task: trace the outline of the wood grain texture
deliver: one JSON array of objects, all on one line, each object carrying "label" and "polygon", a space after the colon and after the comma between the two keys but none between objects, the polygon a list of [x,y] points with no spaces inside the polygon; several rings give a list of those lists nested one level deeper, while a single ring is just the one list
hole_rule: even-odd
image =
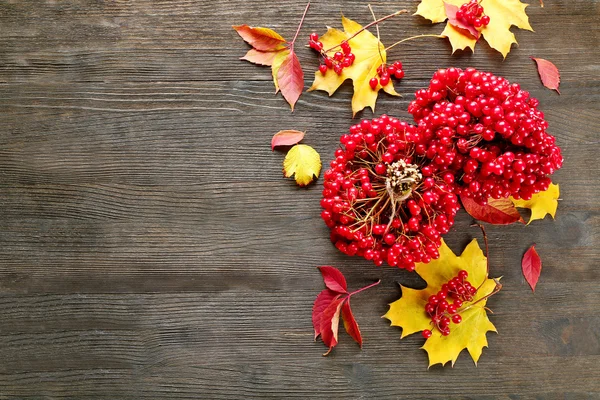
[{"label": "wood grain texture", "polygon": [[[400,332],[380,317],[400,294],[397,283],[422,288],[419,276],[390,268],[376,268],[363,260],[343,256],[329,242],[327,229],[319,218],[320,184],[300,189],[281,175],[282,152],[270,152],[270,137],[282,128],[307,131],[304,142],[317,148],[326,164],[351,122],[350,84],[330,98],[322,92],[303,93],[293,114],[274,89],[269,70],[237,60],[248,49],[231,28],[233,24],[267,25],[290,39],[305,5],[297,1],[183,0],[91,1],[0,1],[0,305],[0,399],[386,398],[427,399],[599,399],[600,327],[600,192],[598,150],[600,126],[599,1],[546,1],[545,8],[532,0],[527,10],[536,33],[514,30],[519,43],[503,62],[501,55],[480,44],[475,54],[460,52],[451,57],[447,41],[433,39],[411,42],[392,51],[389,59],[402,59],[407,76],[397,87],[403,98],[380,96],[376,110],[408,119],[406,107],[437,68],[453,65],[488,70],[518,82],[538,98],[566,159],[555,179],[562,191],[556,221],[546,219],[527,226],[488,227],[493,275],[503,275],[504,289],[489,302],[500,335],[492,334],[476,369],[464,353],[453,368],[427,367],[426,355],[417,336],[399,341]],[[352,289],[381,278],[384,283],[352,301],[365,341],[362,352],[345,333],[330,357],[322,358],[323,345],[312,341],[310,312],[313,299],[323,286],[317,265],[335,265],[344,272]],[[340,12],[364,24],[371,19],[365,1],[313,1],[301,39],[327,25],[340,26]],[[419,17],[407,15],[386,22],[381,28],[383,43],[442,30]],[[519,270],[522,254],[534,242],[545,264],[535,295],[531,293]],[[556,63],[561,73],[561,96],[542,87],[530,55]],[[462,212],[446,241],[458,253],[478,231],[469,227],[471,219]],[[371,2],[378,16],[404,8],[414,13],[418,1]],[[319,63],[309,49],[297,46],[308,84]]]}]

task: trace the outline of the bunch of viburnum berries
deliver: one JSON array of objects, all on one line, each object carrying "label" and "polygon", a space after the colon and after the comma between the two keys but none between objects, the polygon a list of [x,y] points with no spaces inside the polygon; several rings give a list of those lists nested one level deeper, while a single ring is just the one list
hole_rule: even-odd
[{"label": "bunch of viburnum berries", "polygon": [[547,189],[550,183],[549,176],[562,166],[563,157],[554,137],[546,132],[548,125],[542,112],[537,109],[539,102],[516,84],[511,84],[506,79],[472,69],[447,68],[436,71],[427,89],[419,90],[409,108],[417,126],[386,115],[354,125],[340,139],[341,145],[325,174],[321,216],[331,231],[331,240],[339,250],[349,255],[359,255],[379,265],[386,263],[413,271],[417,262],[425,263],[438,258],[442,235],[448,232],[460,207],[459,196],[470,197],[483,206],[491,198],[497,199],[510,197],[528,199],[534,194]]}]

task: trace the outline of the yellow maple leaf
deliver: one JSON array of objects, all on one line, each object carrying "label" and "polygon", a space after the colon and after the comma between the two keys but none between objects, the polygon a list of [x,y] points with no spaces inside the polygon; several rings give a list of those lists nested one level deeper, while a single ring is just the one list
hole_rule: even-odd
[{"label": "yellow maple leaf", "polygon": [[[511,45],[517,42],[515,36],[510,30],[511,26],[516,26],[521,29],[533,31],[529,23],[525,10],[528,5],[523,3],[519,0],[481,0],[481,5],[484,9],[484,13],[490,17],[490,23],[485,27],[481,31],[482,36],[492,48],[500,52],[505,57],[510,51]],[[422,0],[418,7],[416,14],[430,20],[434,23],[442,22],[446,20],[446,14],[443,0]],[[458,49],[463,49],[469,46],[473,51],[477,39],[465,32],[455,28],[449,23],[448,23],[442,35],[447,36],[451,42],[454,52]],[[448,3],[459,7],[468,1],[462,0],[445,0]]]},{"label": "yellow maple leaf", "polygon": [[[489,295],[498,290],[500,286],[497,280],[490,279],[487,274],[487,260],[475,239],[465,248],[461,256],[456,256],[443,240],[439,251],[441,256],[427,264],[417,263],[415,270],[427,283],[427,287],[421,291],[401,286],[402,298],[390,304],[390,310],[383,316],[390,320],[392,326],[398,326],[402,328],[401,338],[426,329],[432,330],[432,336],[428,338],[422,348],[427,351],[429,359],[429,366],[439,363],[443,365],[449,361],[454,364],[462,350],[466,348],[476,364],[481,355],[483,348],[488,346],[486,335],[488,331],[496,331],[494,325],[489,321],[485,307]],[[432,329],[431,319],[424,310],[430,296],[436,294],[442,286],[458,274],[462,270],[468,271],[468,281],[478,289],[471,303],[465,303],[461,308],[465,310],[460,313],[463,321],[458,324],[452,324],[449,336],[443,336],[439,331]]]},{"label": "yellow maple leaf", "polygon": [[549,213],[554,219],[558,205],[558,199],[560,195],[559,189],[559,185],[551,183],[547,190],[533,195],[530,200],[517,200],[511,197],[511,199],[515,206],[521,208],[527,208],[531,210],[531,216],[527,224],[528,224],[535,220],[541,220]]},{"label": "yellow maple leaf", "polygon": [[[374,90],[370,87],[369,80],[377,75],[377,68],[386,62],[386,49],[377,37],[367,30],[361,32],[350,40],[348,39],[361,30],[362,26],[354,21],[342,16],[342,24],[344,31],[329,27],[327,32],[320,39],[325,49],[329,49],[339,45],[342,41],[348,40],[355,58],[354,63],[349,67],[345,68],[340,75],[329,69],[324,76],[320,71],[315,72],[315,79],[309,91],[318,90],[326,91],[331,96],[342,84],[346,80],[350,78],[353,82],[354,93],[352,100],[352,107],[353,115],[366,107],[370,107],[374,111],[379,90],[383,89],[389,95],[400,96],[395,90],[391,80],[386,86],[378,85]],[[339,50],[339,47],[328,52],[332,55]]]},{"label": "yellow maple leaf", "polygon": [[312,182],[314,177],[318,177],[321,169],[321,162],[319,153],[310,146],[301,144],[297,144],[289,150],[283,162],[283,168],[284,176],[288,178],[295,174],[296,183],[300,186],[305,186]]}]

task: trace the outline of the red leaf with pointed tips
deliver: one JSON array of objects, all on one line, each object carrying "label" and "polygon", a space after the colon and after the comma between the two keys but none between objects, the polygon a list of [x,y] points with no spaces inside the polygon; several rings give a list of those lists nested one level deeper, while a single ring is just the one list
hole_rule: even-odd
[{"label": "red leaf with pointed tips", "polygon": [[233,29],[249,44],[255,49],[261,51],[274,51],[283,49],[286,42],[285,39],[274,31],[268,28],[258,27],[251,27],[245,24],[243,25],[233,26]]},{"label": "red leaf with pointed tips", "polygon": [[556,66],[551,62],[547,60],[540,58],[536,58],[532,57],[530,58],[536,62],[539,75],[544,86],[552,90],[556,90],[559,95],[560,74]]},{"label": "red leaf with pointed tips", "polygon": [[481,221],[493,224],[504,225],[516,222],[524,223],[524,222],[521,216],[510,199],[501,199],[497,200],[493,199],[489,199],[488,204],[484,206],[479,204],[471,198],[461,196],[461,201],[466,211],[473,217]]},{"label": "red leaf with pointed tips", "polygon": [[324,343],[329,349],[324,355],[328,355],[329,353],[338,342],[338,334],[340,313],[342,305],[346,298],[337,298],[324,310],[321,321],[321,337]]},{"label": "red leaf with pointed tips", "polygon": [[458,28],[468,31],[474,38],[479,39],[480,33],[474,26],[468,25],[464,23],[456,18],[456,14],[459,9],[459,7],[449,3],[444,2],[445,11],[448,18],[448,22],[452,25]]},{"label": "red leaf with pointed tips", "polygon": [[359,345],[362,349],[362,338],[360,330],[358,325],[352,313],[350,306],[350,298],[342,306],[341,312],[344,325],[346,331]]},{"label": "red leaf with pointed tips", "polygon": [[319,269],[323,277],[326,287],[335,292],[340,293],[347,293],[347,284],[344,276],[337,268],[330,266],[320,266]]},{"label": "red leaf with pointed tips", "polygon": [[259,51],[255,49],[250,49],[245,56],[240,58],[241,60],[245,60],[256,64],[268,66],[272,65],[275,58],[279,51]]},{"label": "red leaf with pointed tips", "polygon": [[298,58],[294,52],[292,50],[282,63],[277,73],[277,82],[283,96],[290,105],[293,111],[294,107],[304,88],[304,75]]},{"label": "red leaf with pointed tips", "polygon": [[312,312],[312,318],[313,326],[315,334],[315,340],[321,333],[321,324],[323,313],[332,302],[340,297],[341,295],[334,292],[329,289],[324,289],[317,297],[314,302]]},{"label": "red leaf with pointed tips", "polygon": [[289,146],[294,145],[301,141],[304,137],[304,132],[295,130],[282,130],[275,134],[272,139],[271,144],[272,150],[278,146]]},{"label": "red leaf with pointed tips", "polygon": [[525,278],[528,283],[533,291],[534,291],[541,273],[542,265],[540,257],[535,249],[535,245],[532,245],[527,251],[524,255],[522,261],[522,271]]}]

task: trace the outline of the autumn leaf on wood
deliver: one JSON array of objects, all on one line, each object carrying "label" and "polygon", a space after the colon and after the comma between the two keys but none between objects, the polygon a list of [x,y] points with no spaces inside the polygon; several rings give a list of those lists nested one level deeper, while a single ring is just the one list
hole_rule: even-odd
[{"label": "autumn leaf on wood", "polygon": [[276,89],[276,93],[281,90],[282,95],[291,106],[292,111],[304,88],[304,75],[299,61],[294,49],[294,45],[310,4],[308,3],[305,10],[295,35],[292,41],[288,42],[279,34],[272,29],[261,27],[253,27],[246,25],[241,25],[233,26],[233,28],[252,48],[241,59],[260,65],[271,66],[273,81]]},{"label": "autumn leaf on wood", "polygon": [[291,146],[296,144],[300,142],[304,137],[305,133],[301,131],[295,130],[282,130],[275,134],[272,139],[271,144],[272,150],[279,146]]},{"label": "autumn leaf on wood", "polygon": [[492,224],[503,225],[519,222],[524,223],[524,222],[521,216],[510,199],[489,199],[487,205],[483,206],[479,204],[471,198],[463,196],[461,196],[461,201],[467,213],[478,220]]},{"label": "autumn leaf on wood", "polygon": [[[456,256],[443,240],[439,251],[441,256],[427,264],[418,263],[415,270],[428,284],[422,291],[401,286],[402,298],[390,304],[389,311],[383,316],[391,321],[391,325],[403,328],[401,338],[425,330],[431,330],[430,336],[422,347],[428,354],[430,366],[439,363],[443,365],[449,361],[454,364],[462,350],[466,348],[476,364],[488,343],[486,336],[487,331],[497,331],[488,318],[486,308],[487,298],[502,288],[497,279],[490,279],[488,275],[487,260],[475,239],[465,248],[461,256]],[[457,324],[453,323],[447,336],[442,335],[439,330],[433,329],[432,318],[425,310],[432,296],[437,295],[449,281],[458,276],[461,271],[466,271],[470,284],[477,289],[471,300],[462,304],[456,313],[461,316],[462,321]]]},{"label": "autumn leaf on wood", "polygon": [[354,295],[379,284],[379,281],[350,293],[347,292],[347,284],[344,276],[337,268],[330,266],[323,266],[319,268],[327,288],[320,292],[314,302],[312,312],[312,319],[315,335],[315,339],[320,335],[324,344],[328,347],[328,351],[323,355],[328,355],[338,342],[338,334],[340,315],[343,319],[344,327],[349,335],[362,347],[363,340],[361,333],[350,306],[350,298]]},{"label": "autumn leaf on wood", "polygon": [[[528,5],[523,3],[519,0],[481,0],[480,4],[483,8],[485,14],[491,18],[488,25],[480,29],[481,34],[491,47],[501,53],[505,57],[510,51],[512,43],[517,43],[515,36],[510,30],[513,25],[519,28],[532,31],[525,9]],[[459,49],[471,48],[473,52],[478,38],[467,31],[449,21],[441,34],[449,38],[454,52]],[[445,21],[448,17],[443,0],[422,0],[418,7],[416,14],[437,23]],[[448,4],[459,7],[467,1],[464,0],[445,0]]]},{"label": "autumn leaf on wood", "polygon": [[558,94],[560,94],[559,90],[560,78],[560,74],[556,66],[551,62],[547,60],[540,58],[536,58],[532,57],[530,58],[536,62],[538,72],[542,82],[545,87],[552,90],[556,90]]},{"label": "autumn leaf on wood", "polygon": [[370,88],[369,80],[377,75],[377,68],[386,63],[386,49],[376,36],[367,30],[364,30],[353,37],[352,36],[364,28],[354,21],[342,16],[342,24],[344,31],[329,27],[328,30],[320,39],[325,49],[333,49],[327,53],[332,56],[339,48],[340,43],[347,41],[350,46],[355,57],[355,62],[351,66],[344,68],[340,75],[330,69],[324,75],[319,71],[315,72],[315,79],[308,91],[319,90],[326,91],[330,96],[348,79],[352,80],[354,92],[352,100],[352,107],[353,115],[366,107],[370,107],[374,112],[379,90],[383,89],[389,95],[400,96],[395,90],[391,79],[383,88],[379,83],[375,89]]},{"label": "autumn leaf on wood", "polygon": [[542,265],[540,257],[535,249],[535,245],[532,245],[526,252],[523,257],[522,262],[522,271],[525,278],[528,283],[533,291],[534,291],[541,273]]},{"label": "autumn leaf on wood", "polygon": [[319,153],[315,151],[312,147],[302,144],[297,144],[289,150],[283,162],[283,172],[285,177],[295,176],[296,183],[300,186],[305,186],[313,181],[314,177],[318,177],[321,169],[321,162]]},{"label": "autumn leaf on wood", "polygon": [[560,193],[558,184],[550,184],[547,190],[533,195],[530,200],[519,200],[511,198],[512,201],[515,206],[521,208],[527,208],[531,210],[531,216],[527,224],[530,224],[532,221],[542,219],[549,213],[554,218],[557,210]]}]

